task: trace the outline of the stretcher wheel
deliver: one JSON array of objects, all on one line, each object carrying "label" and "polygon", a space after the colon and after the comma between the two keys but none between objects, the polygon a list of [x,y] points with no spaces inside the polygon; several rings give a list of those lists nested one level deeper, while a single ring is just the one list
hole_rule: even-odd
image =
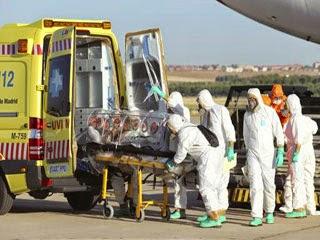
[{"label": "stretcher wheel", "polygon": [[113,218],[114,214],[114,210],[112,206],[107,204],[108,203],[104,203],[103,206],[103,216],[108,219],[109,219]]},{"label": "stretcher wheel", "polygon": [[140,215],[138,218],[136,215],[136,221],[139,222],[143,222],[145,218],[145,211],[141,209],[140,211]]},{"label": "stretcher wheel", "polygon": [[169,221],[170,219],[170,213],[171,215],[170,208],[168,207],[166,207],[165,210],[161,210],[161,217],[166,220]]}]

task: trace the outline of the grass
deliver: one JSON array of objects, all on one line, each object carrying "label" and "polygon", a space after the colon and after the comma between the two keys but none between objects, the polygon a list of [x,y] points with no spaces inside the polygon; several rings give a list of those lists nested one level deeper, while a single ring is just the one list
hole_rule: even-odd
[{"label": "grass", "polygon": [[[190,112],[192,116],[198,116],[198,105],[196,101],[196,98],[198,97],[192,96],[186,96],[188,97],[183,97],[184,101],[184,105],[188,108],[189,108]],[[225,101],[226,101],[226,97],[218,97],[214,98],[214,101],[219,104],[224,105]]]}]

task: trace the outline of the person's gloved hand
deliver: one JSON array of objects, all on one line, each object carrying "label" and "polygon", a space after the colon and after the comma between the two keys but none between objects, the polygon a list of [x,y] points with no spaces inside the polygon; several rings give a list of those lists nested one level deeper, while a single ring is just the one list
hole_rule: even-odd
[{"label": "person's gloved hand", "polygon": [[176,163],[172,160],[168,160],[165,164],[166,167],[169,172],[173,171],[175,169],[176,165]]},{"label": "person's gloved hand", "polygon": [[297,163],[299,159],[299,152],[294,152],[293,156],[292,157],[292,161],[293,163]]},{"label": "person's gloved hand", "polygon": [[276,163],[277,167],[281,167],[283,165],[284,159],[284,149],[283,147],[279,147],[277,150]]},{"label": "person's gloved hand", "polygon": [[151,92],[158,95],[162,98],[164,98],[166,94],[157,86],[155,86],[155,85],[151,87]]},{"label": "person's gloved hand", "polygon": [[234,160],[235,152],[234,153],[234,148],[232,147],[228,147],[227,150],[227,158],[229,162],[233,160]]}]

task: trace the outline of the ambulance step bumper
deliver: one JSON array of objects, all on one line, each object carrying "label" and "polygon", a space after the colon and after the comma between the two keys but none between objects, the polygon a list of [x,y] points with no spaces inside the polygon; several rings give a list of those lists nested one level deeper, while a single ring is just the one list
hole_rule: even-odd
[{"label": "ambulance step bumper", "polygon": [[51,192],[56,193],[77,192],[84,191],[88,191],[88,186],[82,185],[78,182],[76,178],[60,178],[58,179],[53,179],[53,184],[51,188]]}]

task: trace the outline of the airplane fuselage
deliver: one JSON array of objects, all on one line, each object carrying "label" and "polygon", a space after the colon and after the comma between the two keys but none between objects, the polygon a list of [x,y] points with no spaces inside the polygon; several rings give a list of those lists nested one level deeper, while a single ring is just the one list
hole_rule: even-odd
[{"label": "airplane fuselage", "polygon": [[320,0],[216,0],[234,10],[254,20],[278,30],[303,39],[317,43],[320,43]]}]

